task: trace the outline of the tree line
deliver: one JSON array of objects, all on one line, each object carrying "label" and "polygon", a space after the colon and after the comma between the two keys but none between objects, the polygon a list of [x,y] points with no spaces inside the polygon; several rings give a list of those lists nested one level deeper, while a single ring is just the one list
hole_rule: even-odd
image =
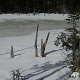
[{"label": "tree line", "polygon": [[0,0],[0,13],[27,13],[25,14],[30,13],[34,13],[32,12],[37,13],[74,13],[78,12],[79,14],[80,10],[80,0]]}]

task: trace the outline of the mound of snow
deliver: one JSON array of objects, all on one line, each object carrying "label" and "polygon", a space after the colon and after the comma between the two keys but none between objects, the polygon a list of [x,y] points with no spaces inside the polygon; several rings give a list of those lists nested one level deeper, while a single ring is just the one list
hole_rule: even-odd
[{"label": "mound of snow", "polygon": [[78,77],[79,76],[79,72],[73,72],[71,75],[71,77]]}]

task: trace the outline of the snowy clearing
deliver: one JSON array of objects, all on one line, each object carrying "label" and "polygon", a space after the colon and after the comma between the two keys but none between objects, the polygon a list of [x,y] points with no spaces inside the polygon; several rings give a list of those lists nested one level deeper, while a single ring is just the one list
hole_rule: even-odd
[{"label": "snowy clearing", "polygon": [[[1,72],[0,76],[1,80],[9,79],[10,77],[11,72],[9,71],[19,69],[24,72],[21,74],[26,75],[30,74],[30,76],[28,80],[54,80],[52,79],[56,80],[60,80],[61,77],[61,80],[65,78],[68,74],[70,71],[68,67],[67,69],[67,64],[65,62],[65,56],[62,52],[59,47],[54,46],[54,41],[57,35],[56,33],[54,36],[54,33],[63,31],[62,29],[60,30],[52,31],[52,30],[44,31],[40,31],[39,34],[38,42],[39,56],[40,54],[40,41],[43,37],[44,40],[48,31],[49,32],[50,31],[50,35],[48,43],[46,49],[45,53],[46,57],[43,58],[39,57],[36,58],[35,55],[34,43],[35,37],[35,33],[32,33],[34,34],[28,36],[12,37],[8,37],[0,38],[0,65],[1,63],[0,68],[0,74]],[[14,51],[15,57],[13,58],[14,59],[10,58],[10,48],[13,44],[14,50]],[[24,49],[24,50],[16,52],[15,51],[20,50],[20,49]],[[26,47],[28,49],[25,49]]]},{"label": "snowy clearing", "polygon": [[64,14],[53,14],[55,15],[51,14],[45,14],[45,16],[44,16],[43,12],[42,14],[37,15],[39,14],[34,15],[32,14],[26,14],[28,15],[24,14],[1,14],[0,17],[0,37],[4,37],[9,36],[7,37],[19,36],[28,35],[33,33],[34,32],[35,32],[37,24],[39,24],[39,29],[40,31],[45,30],[61,29],[63,29],[70,26],[67,24],[65,19],[66,19],[68,15],[66,14],[62,15]]},{"label": "snowy clearing", "polygon": [[[13,28],[14,30],[15,24],[14,27],[10,25],[8,28],[4,28],[4,31],[3,29],[1,25],[0,25],[0,29],[2,34],[0,36],[0,80],[7,80],[11,78],[11,71],[14,70],[21,69],[19,70],[23,73],[20,75],[27,75],[28,77],[28,79],[26,80],[66,80],[79,80],[79,78],[74,79],[74,78],[67,79],[70,73],[70,69],[69,69],[67,64],[65,60],[66,56],[65,55],[62,51],[60,47],[56,47],[54,44],[55,39],[58,34],[54,34],[57,33],[59,33],[63,31],[65,30],[60,28],[56,30],[50,29],[50,27],[46,29],[42,28],[43,31],[39,31],[38,40],[38,51],[39,57],[35,57],[34,40],[35,42],[35,30],[34,30],[32,34],[28,35],[17,35],[15,32],[15,30],[18,33],[16,30],[16,29],[18,30],[16,27],[14,32],[12,32],[12,30]],[[26,15],[8,14],[7,15],[3,14],[1,15],[0,16],[0,24],[4,22],[7,20],[14,20],[18,21],[25,20],[63,20],[67,18],[67,14],[64,15],[64,17],[61,13],[60,15],[56,14],[46,14],[45,16],[42,14],[41,14],[34,16],[32,14]],[[45,53],[46,57],[40,57],[40,51],[41,39],[45,40],[46,37],[48,32],[50,32],[50,34],[46,49]],[[10,57],[10,49],[13,44],[14,52],[15,57],[13,58]],[[20,28],[24,31],[25,29],[25,28],[23,29],[24,26]],[[10,31],[13,33],[10,33],[6,33],[6,29],[7,31],[8,32]],[[1,36],[4,32],[6,35],[5,36]],[[35,28],[33,28],[36,29],[36,25]],[[5,26],[7,27],[6,24]],[[29,25],[28,28],[30,27]],[[21,31],[20,33],[22,34]],[[12,34],[14,33],[15,35]],[[48,27],[48,25],[46,26]],[[57,27],[59,27],[58,25]],[[65,51],[64,49],[63,51]],[[9,36],[10,35],[12,36]]]}]

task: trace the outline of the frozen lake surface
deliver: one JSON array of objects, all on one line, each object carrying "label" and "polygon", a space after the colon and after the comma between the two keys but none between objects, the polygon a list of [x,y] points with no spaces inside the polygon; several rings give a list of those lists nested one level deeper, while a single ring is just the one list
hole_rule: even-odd
[{"label": "frozen lake surface", "polygon": [[27,35],[32,34],[35,30],[36,32],[36,28],[37,24],[39,24],[39,28],[40,32],[42,30],[51,30],[58,29],[62,29],[66,28],[70,26],[66,21],[62,21],[50,20],[24,20],[20,21],[14,20],[5,20],[4,22],[0,22],[0,37],[6,37],[19,36]]}]

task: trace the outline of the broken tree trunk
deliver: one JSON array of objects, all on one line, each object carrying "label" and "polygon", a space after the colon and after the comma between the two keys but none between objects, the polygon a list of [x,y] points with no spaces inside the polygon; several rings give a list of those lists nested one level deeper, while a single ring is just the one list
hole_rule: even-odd
[{"label": "broken tree trunk", "polygon": [[44,57],[44,54],[45,50],[48,40],[50,33],[49,31],[48,34],[44,43],[43,44],[43,39],[41,39],[41,56]]},{"label": "broken tree trunk", "polygon": [[44,54],[43,49],[44,51],[43,46],[43,39],[41,39],[41,56],[44,57]]},{"label": "broken tree trunk", "polygon": [[11,47],[11,53],[10,54],[11,58],[15,58],[14,57],[13,45]]},{"label": "broken tree trunk", "polygon": [[35,43],[34,48],[35,46],[35,57],[38,57],[38,53],[37,42],[38,33],[39,23],[37,26],[36,34]]}]

